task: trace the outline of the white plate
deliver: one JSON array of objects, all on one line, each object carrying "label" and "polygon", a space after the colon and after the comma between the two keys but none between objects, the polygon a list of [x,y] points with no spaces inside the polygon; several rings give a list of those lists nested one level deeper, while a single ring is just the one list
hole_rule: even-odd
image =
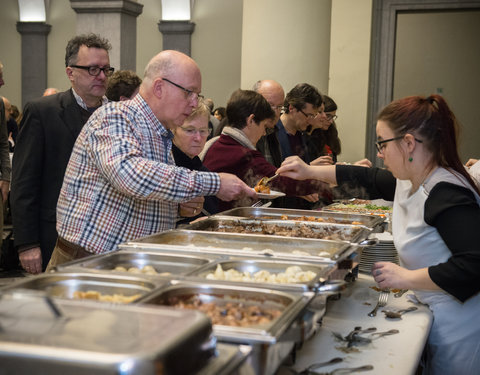
[{"label": "white plate", "polygon": [[285,193],[272,190],[271,189],[270,194],[261,193],[257,193],[258,198],[263,199],[275,199],[279,197],[285,196]]}]

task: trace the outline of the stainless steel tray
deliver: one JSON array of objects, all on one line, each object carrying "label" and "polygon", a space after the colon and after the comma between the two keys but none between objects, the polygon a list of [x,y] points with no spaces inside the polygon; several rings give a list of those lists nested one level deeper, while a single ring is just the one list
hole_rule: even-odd
[{"label": "stainless steel tray", "polygon": [[110,274],[99,274],[74,272],[70,273],[66,272],[62,273],[46,273],[33,277],[29,277],[2,288],[2,291],[7,291],[15,289],[28,289],[42,291],[51,297],[55,297],[73,299],[75,292],[87,292],[91,291],[110,296],[117,295],[126,297],[143,296],[154,289],[167,283],[168,279],[163,280]]},{"label": "stainless steel tray", "polygon": [[374,228],[382,224],[385,219],[379,216],[366,215],[351,213],[347,213],[322,211],[286,209],[274,208],[252,207],[239,207],[227,211],[221,212],[213,217],[224,216],[228,216],[239,217],[248,219],[271,220],[277,220],[285,218],[285,220],[296,220],[309,222],[314,221],[337,224],[358,225],[362,225],[370,228]]},{"label": "stainless steel tray", "polygon": [[195,373],[206,365],[211,367],[216,343],[212,338],[212,327],[205,315],[198,312],[148,306],[103,304],[87,301],[53,299],[50,303],[55,304],[55,313],[45,301],[45,294],[29,291],[15,291],[11,293],[0,294],[0,353],[1,373],[10,374],[110,374],[156,374],[160,373],[181,375]]},{"label": "stainless steel tray", "polygon": [[[202,279],[207,282],[211,280],[267,288],[278,289],[299,288],[305,291],[314,291],[328,279],[328,275],[334,269],[334,265],[330,264],[314,264],[308,263],[274,259],[266,260],[244,257],[233,257],[223,260],[220,259],[192,272],[191,277],[197,277]],[[281,278],[277,281],[270,281],[262,279],[262,281],[255,280],[253,276],[257,273],[267,272],[272,275],[284,274],[288,267],[298,267],[304,272],[309,271],[314,273],[314,277],[310,280],[306,281],[289,281],[287,277]],[[233,279],[228,277],[228,272],[233,270],[243,274],[242,276],[248,275],[252,280],[245,281],[246,277]],[[225,276],[221,279],[215,278],[207,278],[208,275],[215,275],[216,271],[219,265],[224,272],[218,272],[219,277]]]},{"label": "stainless steel tray", "polygon": [[294,331],[304,328],[301,324],[292,324],[301,318],[309,303],[315,295],[310,292],[305,293],[287,292],[262,288],[257,288],[235,285],[231,286],[213,282],[200,284],[196,281],[172,281],[171,285],[156,291],[141,299],[138,303],[145,303],[159,305],[168,305],[169,298],[188,298],[194,295],[201,295],[204,302],[213,302],[222,306],[233,301],[280,309],[283,313],[269,324],[259,326],[239,327],[234,327],[222,325],[214,325],[213,330],[216,337],[222,342],[246,344],[252,346],[252,353],[248,359],[248,363],[256,375],[270,375],[274,373],[292,350],[296,341],[303,334]]},{"label": "stainless steel tray", "polygon": [[[148,275],[155,276],[186,275],[203,266],[212,261],[215,257],[199,254],[175,254],[171,252],[143,252],[127,250],[126,249],[81,259],[58,266],[57,271],[68,271],[81,269],[85,271],[100,272],[111,271],[115,273],[125,274],[134,276],[138,274],[145,275],[144,273],[136,273],[147,266],[152,267],[157,274],[151,273]],[[124,272],[116,270],[115,267],[123,267],[128,270],[133,267],[139,271],[136,272]]]},{"label": "stainless steel tray", "polygon": [[228,232],[241,233],[246,235],[253,234],[259,234],[275,236],[302,238],[335,240],[338,241],[359,242],[368,237],[373,229],[361,226],[338,224],[330,224],[315,222],[308,223],[283,220],[276,220],[266,221],[243,219],[237,219],[229,217],[210,217],[210,218],[190,224],[188,230],[196,230],[220,232]]},{"label": "stainless steel tray", "polygon": [[333,262],[348,256],[357,248],[346,242],[273,236],[263,235],[249,235],[234,233],[217,233],[205,231],[181,230],[171,230],[145,237],[120,245],[119,248],[141,251],[158,251],[199,252],[204,254],[231,255],[242,255],[247,256],[254,255],[292,258],[302,261]]}]

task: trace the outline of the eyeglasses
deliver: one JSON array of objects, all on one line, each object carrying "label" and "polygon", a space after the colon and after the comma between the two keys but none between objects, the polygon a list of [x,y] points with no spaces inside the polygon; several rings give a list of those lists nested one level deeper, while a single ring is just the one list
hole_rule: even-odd
[{"label": "eyeglasses", "polygon": [[[375,142],[376,147],[378,152],[382,154],[385,147],[387,146],[384,144],[392,141],[397,140],[404,138],[405,135],[401,135],[403,136],[398,136],[393,138]],[[423,141],[416,138],[414,138],[417,142],[422,143]]]},{"label": "eyeglasses", "polygon": [[98,66],[88,66],[74,65],[70,65],[70,67],[86,70],[88,71],[89,75],[94,76],[98,76],[102,70],[106,77],[108,77],[112,75],[115,69],[112,67],[107,66],[102,68]]},{"label": "eyeglasses", "polygon": [[279,105],[277,106],[271,105],[272,110],[276,112],[280,112],[283,108],[283,105]]},{"label": "eyeglasses", "polygon": [[335,115],[326,114],[326,117],[328,121],[335,121],[338,117],[339,116]]},{"label": "eyeglasses", "polygon": [[196,99],[198,100],[199,98],[203,100],[204,96],[191,90],[187,89],[180,85],[171,81],[171,80],[164,78],[162,78],[162,80],[167,82],[178,88],[182,90],[186,93],[186,99],[189,100]]},{"label": "eyeglasses", "polygon": [[319,114],[308,114],[304,112],[302,111],[304,110],[299,109],[299,111],[309,119],[313,119]]},{"label": "eyeglasses", "polygon": [[210,128],[204,129],[206,128],[201,129],[197,129],[193,127],[179,127],[189,136],[193,136],[197,134],[197,133],[202,137],[206,137],[211,134],[211,130]]}]

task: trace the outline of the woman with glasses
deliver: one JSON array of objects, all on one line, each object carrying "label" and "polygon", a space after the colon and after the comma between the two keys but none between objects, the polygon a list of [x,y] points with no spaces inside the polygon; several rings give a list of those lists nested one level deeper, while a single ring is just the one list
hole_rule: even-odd
[{"label": "woman with glasses", "polygon": [[[184,167],[192,170],[205,171],[209,171],[202,163],[198,156],[204,146],[211,131],[208,125],[210,117],[210,110],[203,100],[199,99],[198,105],[195,109],[185,121],[183,125],[173,130],[174,137],[172,144],[172,152],[177,166]],[[218,213],[218,200],[215,196],[197,197],[198,203],[203,203],[203,209],[198,211],[198,215],[180,220],[177,224],[184,224],[203,216]],[[183,206],[196,203],[192,201],[179,205],[180,217],[184,208],[188,211],[188,207]]]},{"label": "woman with glasses", "polygon": [[[265,126],[275,119],[275,113],[265,98],[260,94],[251,90],[237,90],[232,95],[227,105],[226,110],[228,124],[223,130],[221,136],[205,148],[203,161],[205,166],[215,172],[228,172],[236,175],[248,185],[253,187],[263,177],[271,177],[275,175],[277,168],[268,162],[265,158],[256,148],[257,141],[265,134]],[[278,177],[270,182],[271,189],[283,192],[288,196],[300,196],[317,193],[321,194],[330,188],[324,184],[314,180],[298,181],[285,177]],[[239,201],[218,203],[221,211],[234,207],[251,205],[253,201],[249,198]]]},{"label": "woman with glasses", "polygon": [[334,100],[330,97],[323,94],[324,109],[321,109],[313,120],[310,129],[307,129],[307,145],[312,165],[333,164],[337,163],[337,157],[341,152],[341,143],[338,136],[338,132],[335,121],[337,117],[336,113],[338,108]]},{"label": "woman with glasses", "polygon": [[414,96],[394,101],[380,112],[376,127],[378,156],[383,160],[387,169],[365,168],[350,166],[308,166],[298,159],[289,159],[278,169],[279,174],[295,178],[317,178],[335,184],[349,183],[362,186],[371,194],[371,198],[382,198],[393,201],[392,233],[402,266],[387,262],[376,262],[372,269],[373,276],[380,288],[411,289],[419,301],[428,305],[433,313],[434,318],[425,352],[424,374],[477,374],[480,366],[480,245],[478,234],[480,219],[480,192],[462,164],[457,151],[457,122],[444,99],[439,94],[426,97]]}]

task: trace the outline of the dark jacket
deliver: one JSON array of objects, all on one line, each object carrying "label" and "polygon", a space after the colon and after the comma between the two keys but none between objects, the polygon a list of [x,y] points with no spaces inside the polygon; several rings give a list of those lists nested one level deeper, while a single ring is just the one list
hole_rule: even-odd
[{"label": "dark jacket", "polygon": [[[209,172],[209,169],[204,166],[198,156],[196,156],[192,159],[181,150],[174,144],[172,144],[172,152],[177,166],[199,171]],[[219,207],[218,198],[214,196],[205,196],[205,201],[204,202],[203,209],[210,214],[214,214],[218,213]],[[178,222],[177,221],[177,225],[182,224],[186,224],[202,216],[205,216],[205,214],[201,212],[198,216],[186,218]]]},{"label": "dark jacket", "polygon": [[42,252],[43,269],[47,266],[57,238],[56,225],[56,207],[65,172],[75,141],[88,117],[89,113],[78,105],[71,89],[64,92],[49,96],[40,98],[26,104],[17,139],[13,161],[11,192],[11,203],[15,245],[20,251],[40,245]]}]

